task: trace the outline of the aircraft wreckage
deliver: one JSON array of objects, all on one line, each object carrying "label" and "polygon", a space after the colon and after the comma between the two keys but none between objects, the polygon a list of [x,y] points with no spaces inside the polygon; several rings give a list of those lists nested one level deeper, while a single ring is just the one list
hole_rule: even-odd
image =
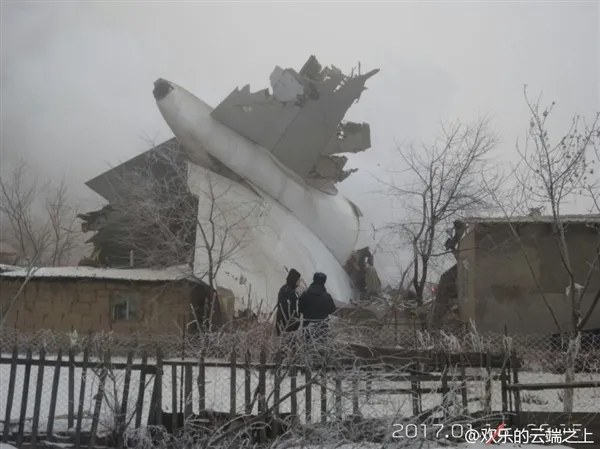
[{"label": "aircraft wreckage", "polygon": [[[249,86],[237,88],[214,109],[185,89],[170,81],[159,79],[154,83],[153,93],[157,106],[176,139],[188,162],[187,184],[191,193],[198,197],[197,222],[215,220],[208,215],[216,206],[227,211],[218,217],[223,223],[234,222],[244,215],[253,225],[230,229],[230,238],[238,242],[234,258],[222,260],[213,282],[220,288],[231,292],[236,301],[246,302],[250,296],[268,308],[274,307],[279,289],[285,279],[288,268],[297,268],[308,282],[315,271],[328,274],[327,288],[338,303],[348,303],[359,296],[359,290],[365,291],[365,267],[372,270],[372,257],[367,249],[356,250],[362,214],[356,205],[338,193],[336,185],[356,170],[344,170],[347,159],[342,153],[356,153],[370,149],[370,128],[368,124],[343,121],[346,112],[366,88],[365,84],[378,70],[346,76],[334,66],[323,68],[312,55],[300,71],[276,67],[270,77],[271,88],[252,93]],[[87,182],[88,186],[112,203],[115,173],[124,173],[141,162],[139,156]],[[200,233],[196,231],[193,260],[194,275],[201,279],[205,277],[210,255]],[[91,240],[98,247],[102,230],[110,220],[97,220],[106,215],[106,209],[83,216],[85,230],[99,231]],[[218,193],[211,196],[200,194],[209,190]],[[237,303],[235,309],[245,307]]]}]

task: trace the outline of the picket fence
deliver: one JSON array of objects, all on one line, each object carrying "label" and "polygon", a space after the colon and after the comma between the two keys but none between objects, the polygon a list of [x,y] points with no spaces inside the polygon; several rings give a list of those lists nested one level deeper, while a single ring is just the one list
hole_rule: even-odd
[{"label": "picket fence", "polygon": [[[163,426],[169,434],[185,427],[191,418],[202,419],[211,429],[229,422],[241,427],[269,422],[270,415],[290,421],[298,420],[298,399],[304,399],[304,421],[311,424],[317,415],[313,410],[313,392],[320,396],[320,412],[317,420],[323,424],[332,421],[340,422],[345,419],[342,400],[342,379],[351,379],[352,416],[360,416],[359,396],[403,394],[411,397],[413,416],[431,416],[432,410],[423,410],[422,394],[441,394],[443,403],[450,391],[449,383],[459,383],[458,393],[464,411],[469,411],[468,383],[477,382],[485,384],[483,407],[476,415],[480,417],[493,417],[501,422],[509,418],[518,425],[521,408],[520,393],[525,390],[552,388],[595,388],[599,383],[555,384],[518,384],[519,361],[516,354],[468,353],[434,353],[427,351],[396,351],[392,354],[380,354],[345,360],[338,360],[335,367],[295,365],[285,367],[267,360],[274,360],[264,351],[260,352],[259,361],[253,361],[249,351],[241,357],[233,350],[228,360],[208,361],[202,356],[195,360],[165,360],[159,347],[151,358],[147,352],[141,353],[141,362],[134,362],[135,354],[130,350],[125,363],[111,360],[111,353],[104,353],[101,362],[90,360],[90,351],[86,348],[81,359],[71,349],[65,354],[61,350],[50,359],[43,348],[38,351],[16,347],[0,358],[0,367],[10,366],[10,376],[1,382],[8,382],[1,442],[36,448],[42,441],[67,443],[78,449],[82,447],[94,448],[98,445],[124,448],[126,429],[150,426]],[[124,373],[122,396],[111,434],[98,437],[98,429],[108,375],[117,371]],[[206,367],[229,369],[230,402],[228,411],[206,410]],[[66,369],[68,410],[66,417],[69,432],[55,431],[55,420],[60,383]],[[90,430],[83,428],[86,382],[91,371],[99,373]],[[385,381],[410,382],[410,388],[374,388],[371,377],[360,390],[359,383],[366,372],[385,374]],[[280,433],[281,419],[258,428],[256,439],[260,442]],[[52,373],[48,410],[42,410],[42,397],[46,369]],[[501,383],[502,410],[492,410],[492,385],[493,381]],[[243,396],[244,414],[239,414],[237,388],[239,371],[243,372],[244,392]],[[328,406],[328,383],[335,384],[333,413]],[[171,390],[170,413],[164,412],[163,393],[167,389]],[[152,385],[149,412],[144,416],[144,400],[148,385]],[[132,372],[139,372],[136,397],[131,394]],[[17,392],[16,383],[18,367],[23,367],[22,390]],[[20,402],[19,421],[11,420],[14,404]],[[282,395],[280,388],[284,376],[289,378],[289,390]],[[274,374],[273,390],[267,392],[267,374]],[[32,418],[28,417],[29,394],[34,394]],[[280,414],[280,405],[288,400],[290,413]],[[467,374],[467,368],[480,368],[484,372],[479,375]],[[75,385],[75,369],[81,369],[79,388]],[[258,386],[252,390],[252,376],[258,374]],[[126,419],[127,411],[135,403],[134,415]],[[423,387],[422,382],[437,383],[439,387]],[[443,407],[441,419],[448,419],[448,409]],[[170,369],[170,382],[163,382],[163,376]],[[47,417],[44,428],[40,428],[40,417]],[[31,430],[26,432],[25,423],[31,419]],[[299,376],[304,376],[304,383],[298,387]],[[267,404],[267,397],[273,397],[272,406]],[[193,388],[197,389],[197,401],[194,400]],[[38,376],[33,380],[34,369]]]}]

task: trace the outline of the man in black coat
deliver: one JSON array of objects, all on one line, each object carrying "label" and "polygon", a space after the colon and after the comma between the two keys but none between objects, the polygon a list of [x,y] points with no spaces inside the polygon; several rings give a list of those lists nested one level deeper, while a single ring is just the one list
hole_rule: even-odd
[{"label": "man in black coat", "polygon": [[286,284],[281,287],[278,294],[278,299],[276,319],[276,331],[277,335],[281,335],[284,332],[293,332],[299,328],[299,319],[297,303],[298,301],[297,287],[301,278],[301,274],[296,270],[292,268],[289,272],[286,280]]},{"label": "man in black coat", "polygon": [[326,342],[328,334],[327,329],[328,319],[331,314],[335,313],[337,309],[331,296],[327,291],[325,287],[327,276],[323,273],[318,272],[314,274],[312,283],[306,291],[299,297],[298,304],[298,311],[302,316],[307,337],[311,337],[321,343]]}]

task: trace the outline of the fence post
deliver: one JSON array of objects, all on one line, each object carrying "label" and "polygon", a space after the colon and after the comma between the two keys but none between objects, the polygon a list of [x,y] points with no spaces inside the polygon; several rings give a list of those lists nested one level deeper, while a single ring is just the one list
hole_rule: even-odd
[{"label": "fence post", "polygon": [[107,350],[103,356],[102,366],[100,376],[100,380],[97,393],[95,397],[95,403],[90,434],[89,449],[94,449],[95,445],[96,435],[98,428],[102,403],[104,396],[106,378],[107,378],[110,362],[110,354]]},{"label": "fence post", "polygon": [[19,447],[21,446],[23,440],[25,419],[26,419],[28,399],[29,387],[32,364],[32,351],[29,347],[27,351],[22,395],[21,402],[20,415],[18,429],[18,433],[16,439],[16,446]]},{"label": "fence post", "polygon": [[339,422],[341,422],[343,418],[343,408],[342,383],[341,374],[338,372],[336,372],[335,385],[335,394],[336,412],[336,416]]},{"label": "fence post", "polygon": [[34,412],[32,426],[32,431],[30,447],[35,449],[37,446],[37,436],[39,423],[39,419],[41,406],[41,401],[43,385],[44,374],[45,356],[45,350],[43,346],[40,351],[39,358],[38,375],[37,379],[35,397],[34,408]]},{"label": "fence post", "polygon": [[122,399],[116,432],[117,442],[117,448],[122,449],[124,446],[124,436],[127,424],[127,408],[128,404],[133,360],[133,351],[129,351],[127,357],[127,363],[125,375],[123,394]]},{"label": "fence post", "polygon": [[[515,416],[516,426],[520,428],[521,422],[521,416],[520,418],[521,410],[521,404],[520,391],[518,390],[514,390],[515,410]],[[518,360],[515,348],[514,350],[513,348],[511,356],[511,363],[513,370],[513,377],[515,385],[519,383],[518,378]]]},{"label": "fence post", "polygon": [[503,345],[505,357],[504,356],[505,362],[503,366],[505,375],[505,399],[507,402],[507,410],[512,410],[512,395],[508,389],[508,387],[511,383],[512,363],[511,358],[511,350],[507,350],[506,343],[509,335],[507,326],[505,323],[504,328],[504,334],[505,340]]},{"label": "fence post", "polygon": [[395,301],[393,306],[394,308],[394,319],[395,339],[395,345],[397,348],[399,344],[398,331],[398,324],[397,309],[397,305]]},{"label": "fence post", "polygon": [[205,379],[206,381],[205,374],[205,351],[206,350],[202,349],[199,359],[198,363],[199,375],[198,373],[197,383],[199,394],[199,413],[205,412],[206,407],[205,396],[206,396],[205,392],[206,384]]},{"label": "fence post", "polygon": [[159,426],[162,425],[162,371],[163,367],[162,358],[162,352],[158,346],[156,349],[156,359],[154,383],[150,403],[148,419],[148,425],[155,425]]},{"label": "fence post", "polygon": [[144,396],[146,383],[145,382],[147,371],[147,352],[144,350],[142,354],[142,360],[140,370],[139,382],[138,389],[138,394],[136,402],[135,417],[135,428],[138,429],[141,427],[141,423],[143,411]]},{"label": "fence post", "polygon": [[487,374],[485,390],[485,410],[488,415],[491,414],[492,408],[492,371],[491,366],[492,360],[492,356],[488,350],[486,353],[486,374]]},{"label": "fence post", "polygon": [[359,416],[360,412],[359,403],[359,372],[353,373],[352,384],[352,398],[353,416],[355,417]]},{"label": "fence post", "polygon": [[54,422],[56,411],[56,406],[60,376],[62,356],[62,348],[59,348],[56,361],[54,372],[53,380],[51,390],[50,402],[47,426],[47,439],[51,442],[52,437]]},{"label": "fence post", "polygon": [[290,369],[290,388],[292,392],[290,399],[291,405],[290,411],[293,419],[295,419],[298,413],[297,408],[297,367],[294,362]]},{"label": "fence post", "polygon": [[2,438],[2,442],[4,443],[8,442],[8,438],[10,429],[11,415],[14,392],[15,386],[17,365],[18,355],[18,347],[16,344],[13,349],[11,363],[8,388],[6,402],[5,416],[3,433]]},{"label": "fence post", "polygon": [[[420,383],[416,378],[411,381],[411,399],[413,411],[413,414],[416,418],[420,413]],[[419,352],[418,351],[415,339],[415,351]],[[417,370],[420,364],[418,361]]]},{"label": "fence post", "polygon": [[177,383],[178,385],[177,376],[177,365],[174,363],[171,367],[171,385],[172,389],[171,396],[172,418],[172,429],[174,435],[178,426],[178,418],[177,395]]},{"label": "fence post", "polygon": [[441,377],[442,393],[442,400],[443,416],[446,421],[448,414],[448,379],[448,367],[446,354],[442,352],[439,354],[440,360],[440,365],[442,373]]},{"label": "fence post", "polygon": [[306,423],[310,424],[312,420],[312,374],[309,366],[307,364],[305,367],[305,415]]},{"label": "fence post", "polygon": [[502,408],[502,412],[505,413],[508,411],[507,406],[507,384],[506,367],[504,362],[503,364],[500,376],[501,382],[501,388]]},{"label": "fence post", "polygon": [[366,388],[366,398],[368,401],[371,397],[372,393],[372,381],[371,374],[370,372],[367,376],[365,388]]},{"label": "fence post", "polygon": [[237,412],[237,406],[236,402],[237,394],[237,356],[236,349],[232,348],[230,355],[230,419],[233,420],[235,419]]},{"label": "fence post", "polygon": [[411,380],[411,398],[412,402],[413,414],[415,417],[420,415],[419,406],[419,389],[418,382],[415,380]]},{"label": "fence post", "polygon": [[326,425],[327,419],[327,373],[323,370],[321,373],[320,397],[321,409],[321,423]]},{"label": "fence post", "polygon": [[[260,351],[259,366],[259,374],[258,397],[258,415],[265,414],[267,409],[266,404],[266,352],[264,348]],[[266,435],[265,428],[264,424],[263,424],[259,433],[259,442],[262,443],[266,441]]]},{"label": "fence post", "polygon": [[251,382],[251,354],[248,348],[245,354],[244,375],[244,391],[245,415],[251,415],[253,407],[252,401]]},{"label": "fence post", "polygon": [[82,369],[82,374],[81,378],[79,400],[78,407],[76,428],[75,437],[75,445],[76,449],[80,449],[83,412],[85,399],[87,376],[88,365],[89,359],[89,346],[87,343],[84,349]]},{"label": "fence post", "polygon": [[[514,383],[514,379],[513,378],[511,382],[511,377],[513,372],[512,363],[512,354],[509,352],[507,355],[507,385]],[[508,410],[512,411],[513,409],[513,396],[509,389],[507,392],[508,404]]]},{"label": "fence post", "polygon": [[155,415],[156,421],[156,425],[162,425],[162,406],[163,408],[162,399],[163,373],[163,359],[162,350],[157,346],[156,357],[157,362],[156,364],[155,385],[157,388]]},{"label": "fence post", "polygon": [[179,401],[179,412],[184,414],[184,424],[186,420],[185,408],[184,404],[186,403],[184,399],[185,371],[187,364],[185,364],[186,353],[185,349],[187,340],[187,326],[185,322],[185,317],[182,317],[182,328],[181,355],[181,360],[182,364],[180,370],[180,374],[181,380],[180,384]]},{"label": "fence post", "polygon": [[72,347],[71,347],[68,354],[69,358],[68,375],[68,423],[67,425],[69,429],[73,427],[75,414],[74,408],[75,404],[75,383],[74,379],[75,369],[75,360],[74,351]]},{"label": "fence post", "polygon": [[193,369],[192,364],[186,363],[184,372],[185,380],[184,394],[185,398],[184,415],[184,423],[187,423],[189,418],[193,412],[193,398],[192,394],[193,376]]},{"label": "fence post", "polygon": [[[418,403],[419,413],[421,413],[423,409],[422,398],[422,392],[421,390],[422,384],[420,380],[417,381],[418,393]],[[418,360],[417,364],[417,368],[418,372],[426,372],[427,370],[426,364]]]},{"label": "fence post", "polygon": [[275,356],[276,366],[275,365],[274,380],[273,403],[273,411],[275,419],[272,425],[273,435],[278,435],[279,429],[280,404],[281,390],[281,362],[282,358],[281,349],[278,349]]},{"label": "fence post", "polygon": [[464,354],[460,353],[460,359],[461,383],[461,393],[463,413],[464,415],[468,415],[468,396],[467,391],[468,389],[467,384],[466,367]]}]

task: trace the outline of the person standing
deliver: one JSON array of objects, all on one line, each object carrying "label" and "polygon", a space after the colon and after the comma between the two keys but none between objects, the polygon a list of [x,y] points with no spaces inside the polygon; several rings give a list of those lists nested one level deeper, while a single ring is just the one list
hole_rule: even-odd
[{"label": "person standing", "polygon": [[331,315],[336,312],[337,308],[331,296],[327,291],[325,285],[327,277],[324,273],[316,272],[313,277],[313,281],[306,291],[301,294],[298,300],[298,312],[302,317],[306,335],[312,337],[313,341],[320,343],[325,343],[328,338],[328,320]]},{"label": "person standing", "polygon": [[285,284],[279,289],[278,298],[276,320],[276,332],[279,337],[283,333],[296,331],[299,327],[300,322],[298,312],[298,297],[297,288],[301,278],[301,274],[293,268],[288,273]]}]

